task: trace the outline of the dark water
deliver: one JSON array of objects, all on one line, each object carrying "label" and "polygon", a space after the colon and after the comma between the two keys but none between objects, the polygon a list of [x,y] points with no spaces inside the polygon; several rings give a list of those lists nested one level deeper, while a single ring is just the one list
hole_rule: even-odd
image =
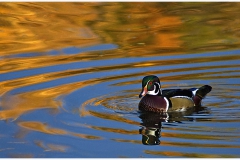
[{"label": "dark water", "polygon": [[[240,3],[114,3],[99,3],[0,3],[0,129],[0,157],[43,157],[110,157],[114,158],[125,157],[135,158],[180,157],[204,157],[208,158],[229,157],[240,157],[240,80],[240,16]],[[168,118],[157,115],[141,115],[138,111],[139,94],[141,90],[141,81],[143,77],[150,74],[154,74],[161,78],[162,88],[184,88],[199,87],[205,84],[211,85],[213,89],[203,101],[202,107],[197,109],[192,114],[184,113],[168,114]],[[146,140],[146,135],[152,135],[151,139]],[[145,145],[150,143],[158,145]]]}]

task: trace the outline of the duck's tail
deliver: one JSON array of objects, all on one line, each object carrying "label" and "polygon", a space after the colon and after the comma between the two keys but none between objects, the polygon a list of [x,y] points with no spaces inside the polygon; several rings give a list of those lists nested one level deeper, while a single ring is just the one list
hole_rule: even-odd
[{"label": "duck's tail", "polygon": [[194,99],[195,106],[196,105],[200,105],[201,104],[201,100],[212,90],[212,87],[208,85],[205,85],[201,87],[197,90],[195,95],[193,99]]},{"label": "duck's tail", "polygon": [[208,85],[205,85],[201,87],[197,90],[196,95],[197,96],[201,97],[199,98],[204,98],[207,94],[208,93],[212,90],[212,87]]}]

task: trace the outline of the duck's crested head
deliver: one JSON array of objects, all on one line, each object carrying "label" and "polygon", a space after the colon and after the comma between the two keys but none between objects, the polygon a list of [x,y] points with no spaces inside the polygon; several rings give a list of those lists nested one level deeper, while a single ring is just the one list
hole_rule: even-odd
[{"label": "duck's crested head", "polygon": [[158,77],[154,75],[147,75],[149,76],[145,76],[142,80],[142,87],[145,87],[147,83],[152,82],[156,82],[160,83],[160,81]]},{"label": "duck's crested head", "polygon": [[139,96],[139,98],[140,98],[145,95],[147,94],[152,95],[161,95],[162,93],[161,88],[160,81],[158,77],[154,75],[147,75],[149,76],[145,76],[142,80],[142,90]]}]

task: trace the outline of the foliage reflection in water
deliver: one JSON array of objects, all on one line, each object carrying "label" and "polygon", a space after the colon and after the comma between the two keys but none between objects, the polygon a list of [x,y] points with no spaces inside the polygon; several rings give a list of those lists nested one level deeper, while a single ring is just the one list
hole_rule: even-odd
[{"label": "foliage reflection in water", "polygon": [[[240,85],[239,26],[240,22],[239,13],[239,3],[134,3],[0,3],[0,28],[1,32],[0,43],[0,125],[1,129],[0,138],[0,157],[136,157],[208,157],[240,157],[239,151],[240,145],[239,127],[240,118],[239,97]],[[164,88],[186,88],[199,87],[205,84],[210,84],[214,88],[203,101],[203,105],[192,113],[171,113],[161,116],[154,114],[142,114],[138,112],[139,95],[142,77],[151,74],[158,75]]]}]

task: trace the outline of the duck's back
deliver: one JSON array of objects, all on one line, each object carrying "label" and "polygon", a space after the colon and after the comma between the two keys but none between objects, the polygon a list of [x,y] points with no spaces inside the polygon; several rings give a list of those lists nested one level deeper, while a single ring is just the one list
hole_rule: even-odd
[{"label": "duck's back", "polygon": [[[193,97],[193,94],[191,89],[168,89],[164,89],[162,92],[164,97],[170,98],[173,97],[178,96],[182,96],[191,97],[189,98]],[[192,88],[192,89],[196,89],[197,88]]]}]

